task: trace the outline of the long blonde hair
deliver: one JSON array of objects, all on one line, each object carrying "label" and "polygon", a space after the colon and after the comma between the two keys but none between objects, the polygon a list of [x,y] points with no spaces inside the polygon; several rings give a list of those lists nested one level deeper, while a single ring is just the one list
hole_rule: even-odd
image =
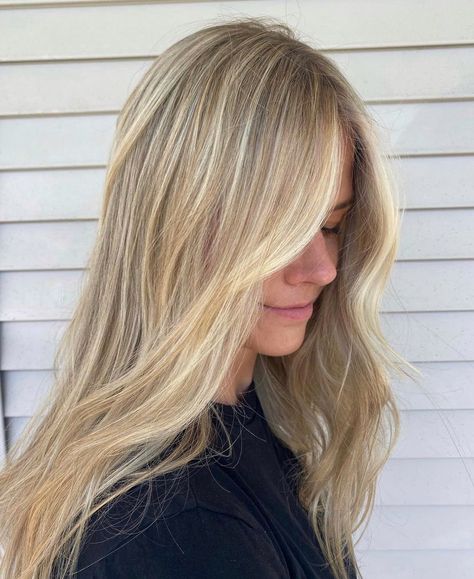
[{"label": "long blonde hair", "polygon": [[330,59],[300,40],[287,25],[272,18],[242,18],[212,23],[175,43],[157,57],[120,110],[106,174],[98,231],[73,316],[60,340],[54,362],[54,384],[47,399],[10,450],[0,477],[0,542],[2,546],[1,577],[11,579],[47,579],[57,563],[62,578],[75,567],[87,523],[92,514],[128,490],[159,475],[183,468],[205,450],[211,437],[214,402],[236,356],[259,320],[263,280],[297,258],[325,222],[339,190],[345,138],[354,145],[354,205],[345,222],[336,279],[320,295],[300,350],[283,357],[258,355],[253,379],[268,421],[275,435],[296,454],[301,470],[297,492],[335,577],[346,579],[348,564],[358,571],[352,536],[372,512],[377,477],[399,435],[399,416],[390,385],[390,371],[410,376],[419,372],[389,346],[380,329],[379,305],[397,250],[400,220],[394,181],[378,142],[375,125],[362,100]]}]

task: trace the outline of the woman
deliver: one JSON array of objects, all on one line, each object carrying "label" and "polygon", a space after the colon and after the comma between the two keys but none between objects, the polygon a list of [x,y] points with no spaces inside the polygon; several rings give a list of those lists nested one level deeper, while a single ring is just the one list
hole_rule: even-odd
[{"label": "woman", "polygon": [[377,477],[398,437],[399,416],[390,387],[389,370],[404,374],[417,371],[391,348],[380,331],[378,305],[398,249],[398,214],[392,181],[364,104],[331,60],[298,39],[288,26],[269,19],[241,19],[206,27],[175,43],[160,55],[131,94],[119,116],[107,171],[98,233],[80,298],[56,354],[54,387],[49,399],[11,452],[0,479],[1,576],[10,579],[61,577],[74,570],[80,578],[300,578],[357,577],[352,533],[371,515]]}]

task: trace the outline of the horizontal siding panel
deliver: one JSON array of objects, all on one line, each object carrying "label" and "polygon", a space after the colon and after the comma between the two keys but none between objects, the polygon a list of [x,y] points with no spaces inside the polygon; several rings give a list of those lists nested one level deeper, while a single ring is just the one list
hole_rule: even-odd
[{"label": "horizontal siding panel", "polygon": [[[72,5],[76,6],[92,4],[95,5],[106,5],[119,4],[138,5],[138,6],[149,3],[159,3],[164,1],[162,0],[0,0],[0,9],[11,8],[16,8],[23,9],[27,7],[35,7],[42,8],[46,6],[69,7]],[[166,0],[166,2],[171,3],[182,4],[183,0]],[[202,2],[202,0],[186,0],[187,3],[194,2]],[[230,0],[223,0],[224,2]]]},{"label": "horizontal siding panel", "polygon": [[474,209],[451,209],[447,210],[412,210],[404,214],[401,224],[401,236],[397,258],[404,260],[434,259],[468,259],[474,257],[474,239],[471,229],[474,217]]},{"label": "horizontal siding panel", "polygon": [[[438,311],[474,310],[472,297],[474,293],[474,259],[469,261],[458,260],[448,261],[404,261],[395,263],[388,285],[382,300],[382,312]],[[69,319],[72,315],[79,293],[85,270],[60,270],[14,271],[0,272],[0,321],[55,320]],[[428,293],[426,287],[432,288]]]},{"label": "horizontal siding panel", "polygon": [[[3,250],[0,256],[0,271],[85,268],[97,236],[98,220],[72,221],[13,223],[0,223],[0,244]],[[404,214],[401,226],[401,238],[397,256],[397,260],[407,260],[472,259],[474,255],[474,239],[471,233],[471,227],[474,217],[474,209],[463,210],[411,211]],[[403,304],[398,304],[397,310],[403,309]],[[467,278],[470,270],[465,269]]]},{"label": "horizontal siding panel", "polygon": [[[0,96],[0,115],[30,115],[81,112],[112,112],[121,109],[127,96],[151,65],[151,59],[135,60],[4,64],[0,71],[0,83],[4,88]],[[442,49],[376,50],[360,52],[351,51],[340,53],[328,51],[327,55],[336,62],[362,97],[367,101],[469,98],[474,95],[474,77],[467,72],[474,69],[474,47],[447,47]]]},{"label": "horizontal siding panel", "polygon": [[24,322],[3,322],[0,326],[0,349],[2,353],[0,371],[9,370],[43,370],[53,368],[53,356],[59,339],[65,328],[67,322],[61,321],[53,321],[37,322],[28,321]]},{"label": "horizontal siding panel", "polygon": [[[105,167],[93,169],[76,168],[49,170],[6,171],[0,172],[0,221],[36,221],[70,219],[98,219],[105,176]],[[474,181],[474,164],[472,156],[446,156],[444,157],[408,157],[397,159],[391,161],[400,194],[400,207],[406,209],[474,207],[474,193],[472,185]]]},{"label": "horizontal siding panel", "polygon": [[[470,362],[453,362],[449,363],[419,363],[414,365],[423,373],[419,383],[414,384],[408,381],[402,385],[399,380],[392,380],[392,387],[398,406],[402,411],[415,410],[446,410],[467,409],[474,410],[474,394],[472,386],[474,379],[474,365]],[[5,415],[11,417],[31,416],[36,410],[37,401],[47,394],[52,386],[53,378],[53,370],[8,370],[3,372],[3,387]]]},{"label": "horizontal siding panel", "polygon": [[[367,532],[362,538],[359,544],[359,552],[364,551],[388,550],[392,551],[405,550],[411,551],[424,550],[474,549],[474,506],[449,506],[377,506],[367,528]],[[432,577],[428,574],[420,577]],[[355,537],[361,536],[359,531]],[[384,575],[380,576],[385,579]]]},{"label": "horizontal siding panel", "polygon": [[123,105],[127,97],[140,78],[150,66],[150,60],[129,61],[105,61],[21,64],[4,64],[0,70],[0,81],[4,89],[0,97],[0,115],[42,114],[84,112],[109,112],[118,111]]},{"label": "horizontal siding panel", "polygon": [[[175,41],[215,20],[232,16],[272,16],[297,26],[306,41],[312,41],[319,47],[332,48],[414,46],[469,43],[474,39],[470,19],[472,6],[469,0],[458,0],[448,5],[442,0],[421,0],[410,6],[410,17],[408,22],[406,4],[392,0],[381,3],[357,3],[350,0],[340,0],[336,2],[317,2],[313,0],[255,1],[180,3],[179,10],[175,3],[127,5],[56,7],[38,9],[4,10],[2,16],[2,28],[0,35],[0,53],[6,61],[75,58],[93,58],[133,56],[140,57],[159,53]],[[31,30],[42,31],[34,35]]]},{"label": "horizontal siding panel", "polygon": [[[60,7],[67,7],[70,5],[83,5],[92,4],[96,5],[105,4],[103,5],[118,4],[141,5],[148,3],[158,3],[164,0],[0,0],[0,8],[9,7],[16,7],[20,9],[31,5],[37,7],[53,5]],[[185,0],[165,0],[170,3],[173,2],[179,4]],[[186,0],[187,3],[192,2],[202,2],[202,0]]]},{"label": "horizontal siding panel", "polygon": [[3,373],[3,396],[4,416],[11,418],[19,418],[28,417],[36,413],[41,402],[49,393],[52,387],[54,378],[52,370],[34,371],[7,371]]},{"label": "horizontal siding panel", "polygon": [[[5,119],[1,120],[0,147],[0,168],[16,168],[77,166],[86,165],[103,165],[107,163],[117,116],[112,115],[31,118],[17,119]],[[43,143],[49,144],[46,148]]]},{"label": "horizontal siding panel", "polygon": [[351,83],[365,100],[371,101],[425,99],[444,99],[472,97],[474,93],[474,77],[467,72],[474,69],[474,47],[447,47],[432,49],[420,47],[412,50],[378,50],[358,52],[327,53],[340,67]]},{"label": "horizontal siding panel", "polygon": [[385,313],[381,314],[382,330],[389,340],[392,346],[407,359],[414,362],[431,361],[474,361],[474,312],[436,312],[420,313]]},{"label": "horizontal siding panel", "polygon": [[[435,312],[431,313],[382,313],[382,330],[390,344],[403,356],[412,362],[442,361],[447,362],[474,360],[474,312]],[[2,351],[1,370],[52,369],[52,353],[59,335],[68,321],[24,321],[3,322],[1,327],[0,346]]]},{"label": "horizontal siding panel", "polygon": [[409,155],[455,153],[474,152],[474,100],[465,102],[419,103],[383,105],[371,105],[367,107],[380,127],[381,142],[386,144],[387,150],[392,151],[397,154]]},{"label": "horizontal siding panel", "polygon": [[474,458],[474,410],[437,410],[401,411],[402,419],[401,434],[392,454],[392,458],[414,459],[419,458]]},{"label": "horizontal siding panel", "polygon": [[90,255],[97,233],[97,221],[73,221],[36,223],[4,224],[0,225],[0,244],[3,248],[3,252],[0,258],[0,270],[45,269],[55,269],[84,268]]},{"label": "horizontal siding panel", "polygon": [[474,458],[442,458],[404,459],[390,458],[382,471],[378,484],[376,498],[376,504],[381,505],[399,506],[436,505],[474,505]]},{"label": "horizontal siding panel", "polygon": [[97,219],[99,215],[106,169],[78,169],[0,172],[0,222],[60,220],[69,219]]},{"label": "horizontal siding panel", "polygon": [[22,434],[26,426],[30,419],[30,417],[12,418],[5,417],[4,420],[4,430],[6,447],[7,451],[11,448],[13,444],[17,441]]},{"label": "horizontal siding panel", "polygon": [[[28,118],[8,118],[2,120],[2,130],[0,134],[0,169],[43,168],[89,165],[105,165],[108,161],[117,115],[113,114]],[[459,153],[474,152],[474,102],[382,104],[367,106],[377,125],[382,148],[397,155]],[[48,147],[43,146],[47,141]]]},{"label": "horizontal siding panel", "polygon": [[86,270],[55,270],[51,271],[0,272],[0,321],[57,320],[70,319],[77,301],[83,276]]},{"label": "horizontal siding panel", "polygon": [[427,311],[474,310],[474,260],[450,260],[434,261],[410,261],[396,262],[391,273],[389,283],[382,300],[382,311],[391,312],[414,311]]},{"label": "horizontal siding panel", "polygon": [[400,193],[400,206],[410,209],[461,207],[474,207],[474,190],[472,184],[474,180],[474,156],[446,156],[428,157],[409,157],[393,160],[392,165]]},{"label": "horizontal siding panel", "polygon": [[402,379],[393,377],[391,383],[399,405],[403,410],[456,409],[474,409],[474,363],[470,361],[457,361],[455,362],[418,362],[414,364],[423,375],[414,382],[407,378]]},{"label": "horizontal siding panel", "polygon": [[388,551],[383,550],[358,552],[360,548],[356,547],[356,556],[364,579],[428,579],[445,579],[449,577],[457,579],[472,579],[472,571],[474,567],[474,552],[460,549],[448,550],[441,549],[436,551],[430,550],[408,551],[404,550]]}]

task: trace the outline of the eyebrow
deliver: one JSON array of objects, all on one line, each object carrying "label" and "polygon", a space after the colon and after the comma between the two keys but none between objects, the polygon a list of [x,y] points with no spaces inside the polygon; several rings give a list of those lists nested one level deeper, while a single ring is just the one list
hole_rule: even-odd
[{"label": "eyebrow", "polygon": [[334,212],[335,211],[352,205],[353,204],[353,200],[352,199],[345,202],[339,204],[334,207],[332,211]]}]

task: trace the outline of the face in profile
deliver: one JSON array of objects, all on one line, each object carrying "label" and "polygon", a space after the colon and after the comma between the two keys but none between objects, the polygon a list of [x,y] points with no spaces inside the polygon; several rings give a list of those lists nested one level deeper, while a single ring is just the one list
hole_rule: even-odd
[{"label": "face in profile", "polygon": [[[306,325],[312,313],[312,305],[327,285],[334,281],[337,275],[338,256],[341,242],[341,237],[335,231],[344,219],[353,197],[352,183],[353,169],[353,151],[348,147],[342,171],[342,180],[337,199],[333,206],[333,210],[323,227],[311,241],[300,256],[290,264],[265,280],[263,285],[264,297],[264,311],[261,319],[246,345],[256,353],[272,356],[287,355],[297,350],[304,340]],[[309,307],[296,309],[284,310],[275,308],[286,308],[309,303]]]},{"label": "face in profile", "polygon": [[[290,264],[266,279],[263,284],[263,313],[252,333],[237,357],[229,375],[227,391],[217,400],[232,404],[236,402],[236,395],[245,391],[252,379],[257,355],[261,354],[274,357],[288,355],[299,349],[304,341],[307,323],[312,314],[312,306],[326,286],[335,280],[337,274],[338,258],[342,237],[336,233],[350,207],[353,197],[352,183],[353,177],[353,149],[348,146],[343,166],[340,190],[328,219],[302,253]],[[291,306],[309,304],[307,308],[296,308]]]}]

